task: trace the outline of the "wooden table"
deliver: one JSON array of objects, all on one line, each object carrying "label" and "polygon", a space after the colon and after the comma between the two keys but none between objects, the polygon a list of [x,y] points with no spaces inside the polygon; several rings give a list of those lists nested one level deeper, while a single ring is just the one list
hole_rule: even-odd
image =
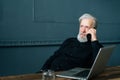
[{"label": "wooden table", "polygon": [[[104,72],[97,76],[91,79],[92,80],[120,80],[120,66],[117,66],[113,67],[107,67]],[[33,74],[28,74],[20,75],[6,76],[2,76],[1,75],[0,80],[41,80],[41,74],[40,73],[37,73]],[[60,78],[56,77],[56,80],[69,80],[71,79],[64,78]],[[56,74],[57,74],[57,73],[56,72]]]}]

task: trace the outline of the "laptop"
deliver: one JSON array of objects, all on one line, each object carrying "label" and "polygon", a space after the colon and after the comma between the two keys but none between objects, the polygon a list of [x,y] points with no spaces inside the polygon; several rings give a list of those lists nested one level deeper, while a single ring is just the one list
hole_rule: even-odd
[{"label": "laptop", "polygon": [[112,54],[113,50],[115,47],[115,45],[110,45],[112,46],[108,46],[100,48],[94,62],[91,68],[87,69],[88,68],[78,68],[80,67],[75,68],[65,71],[62,72],[58,74],[55,75],[58,77],[69,78],[73,79],[86,80],[90,79],[90,78],[95,76],[99,74],[104,71],[105,68],[109,59],[111,54]]}]

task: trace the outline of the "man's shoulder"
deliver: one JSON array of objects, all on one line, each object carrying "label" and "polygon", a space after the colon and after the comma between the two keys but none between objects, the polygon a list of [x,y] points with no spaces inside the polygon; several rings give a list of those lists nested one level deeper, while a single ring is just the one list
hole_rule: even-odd
[{"label": "man's shoulder", "polygon": [[66,46],[71,45],[75,45],[77,42],[78,44],[78,42],[77,38],[73,37],[70,37],[65,40],[64,41],[62,45],[68,45]]},{"label": "man's shoulder", "polygon": [[67,42],[71,42],[78,41],[76,37],[71,37],[69,38],[68,38],[64,41]]}]

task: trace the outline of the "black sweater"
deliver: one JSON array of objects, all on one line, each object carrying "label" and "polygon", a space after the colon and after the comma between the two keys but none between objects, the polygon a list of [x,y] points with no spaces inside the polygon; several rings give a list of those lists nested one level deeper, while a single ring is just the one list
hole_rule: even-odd
[{"label": "black sweater", "polygon": [[80,67],[89,68],[91,67],[98,52],[101,47],[103,47],[98,41],[90,42],[86,42],[82,43],[77,40],[77,38],[70,38],[66,40],[65,40],[58,50],[56,51],[55,52],[45,63],[41,69],[42,70],[50,69],[55,71],[59,71],[66,70],[76,67]]}]

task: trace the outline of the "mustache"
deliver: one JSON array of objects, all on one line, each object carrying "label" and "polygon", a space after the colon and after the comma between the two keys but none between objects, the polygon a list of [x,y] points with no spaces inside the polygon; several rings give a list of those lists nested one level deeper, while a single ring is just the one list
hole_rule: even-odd
[{"label": "mustache", "polygon": [[79,35],[84,37],[84,36],[88,35],[85,33],[81,33],[80,31]]}]

